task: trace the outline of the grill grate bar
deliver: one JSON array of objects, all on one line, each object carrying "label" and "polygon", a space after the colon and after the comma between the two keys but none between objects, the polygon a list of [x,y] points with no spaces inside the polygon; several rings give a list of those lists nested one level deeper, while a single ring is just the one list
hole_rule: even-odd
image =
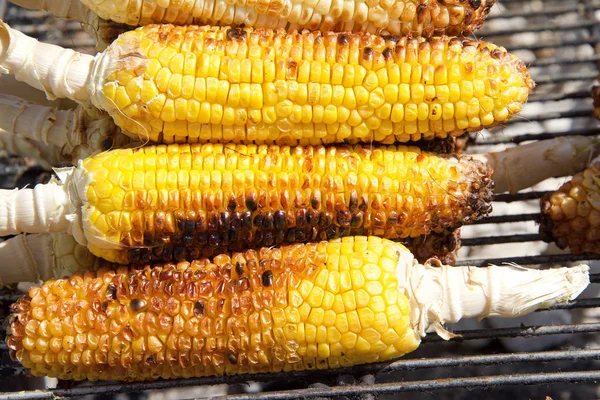
[{"label": "grill grate bar", "polygon": [[524,213],[526,214],[502,215],[496,216],[492,216],[479,220],[473,222],[472,225],[491,224],[505,223],[522,222],[535,221],[539,217],[539,213]]},{"label": "grill grate bar", "polygon": [[526,51],[536,51],[549,48],[549,49],[566,48],[573,48],[578,46],[587,45],[595,45],[597,41],[593,38],[580,39],[565,41],[537,42],[532,44],[511,46],[510,49],[511,52]]},{"label": "grill grate bar", "polygon": [[483,236],[471,238],[465,238],[461,239],[462,246],[473,246],[486,245],[508,243],[518,243],[536,241],[542,240],[539,234],[515,234],[513,235],[491,236]]},{"label": "grill grate bar", "polygon": [[508,202],[530,200],[537,200],[544,196],[544,195],[548,193],[552,193],[552,191],[528,191],[524,192],[520,192],[515,194],[503,193],[495,195],[494,201],[501,202]]},{"label": "grill grate bar", "polygon": [[[7,400],[42,399],[49,399],[100,394],[111,394],[141,391],[166,389],[174,387],[240,383],[250,381],[278,381],[297,380],[303,378],[314,377],[316,373],[321,376],[342,375],[357,375],[426,369],[432,368],[466,366],[489,366],[498,364],[527,363],[534,363],[569,360],[574,361],[600,360],[600,349],[553,351],[483,355],[476,356],[448,357],[399,360],[394,362],[369,364],[353,367],[319,371],[309,371],[218,377],[166,380],[151,382],[128,383],[120,384],[84,385],[69,389],[54,389],[15,393],[0,393],[0,397]],[[440,382],[438,381],[421,381],[425,382]]]},{"label": "grill grate bar", "polygon": [[598,76],[598,72],[594,71],[585,71],[587,72],[570,73],[566,73],[559,75],[542,75],[538,77],[534,77],[534,81],[538,87],[544,84],[552,84],[566,82],[570,82],[586,80],[595,80]]},{"label": "grill grate bar", "polygon": [[486,266],[492,264],[498,265],[515,263],[521,265],[548,264],[559,264],[571,262],[581,261],[600,260],[600,254],[553,254],[549,255],[524,256],[518,257],[497,258],[464,260],[459,260],[456,265],[466,265],[474,267]]},{"label": "grill grate bar", "polygon": [[527,18],[546,17],[569,13],[576,13],[581,14],[585,12],[590,13],[600,8],[600,2],[592,1],[588,4],[579,4],[563,6],[545,7],[543,10],[539,11],[532,10],[521,7],[515,10],[506,10],[499,14],[489,15],[485,20],[505,19],[518,17]]},{"label": "grill grate bar", "polygon": [[547,112],[543,114],[524,117],[520,117],[514,118],[508,121],[505,125],[511,125],[519,123],[524,123],[545,121],[566,118],[589,117],[593,112],[593,108],[590,103],[590,105],[580,109],[572,109],[565,111]]},{"label": "grill grate bar", "polygon": [[538,95],[533,95],[528,98],[528,103],[542,102],[567,100],[574,99],[588,99],[591,95],[590,90],[588,87],[587,89],[573,92],[562,93],[560,92]]},{"label": "grill grate bar", "polygon": [[540,25],[526,26],[521,28],[511,29],[501,29],[492,31],[486,30],[484,24],[484,29],[479,30],[475,33],[479,37],[485,37],[485,41],[494,41],[489,39],[491,37],[495,37],[513,35],[523,33],[529,33],[551,31],[555,32],[560,31],[567,31],[584,29],[596,26],[597,22],[592,20],[588,21],[579,21],[575,24],[571,23],[560,23],[552,22]]},{"label": "grill grate bar", "polygon": [[[449,341],[457,341],[485,339],[510,338],[518,337],[523,338],[559,334],[593,333],[600,332],[600,323],[591,323],[589,324],[555,325],[535,326],[525,326],[517,327],[470,330],[455,331],[452,332],[461,336],[451,339]],[[429,334],[423,339],[423,343],[427,343],[445,341],[445,339],[433,334]]]},{"label": "grill grate bar", "polygon": [[[584,371],[501,375],[474,377],[452,378],[445,379],[375,384],[328,387],[324,385],[314,388],[283,391],[264,392],[256,394],[249,393],[228,395],[227,399],[244,400],[251,400],[260,398],[262,400],[284,400],[288,399],[349,396],[357,396],[363,394],[378,394],[417,391],[425,391],[451,389],[455,388],[470,389],[488,387],[492,385],[531,385],[553,383],[570,383],[593,382],[600,380],[600,370]],[[28,392],[6,393],[0,393],[4,400],[39,400],[102,394],[107,395],[145,390],[155,390],[176,387],[205,384],[203,380],[189,379],[184,381],[168,382],[157,382],[153,385],[142,384],[105,385],[101,386],[83,387],[69,389],[37,390]],[[195,397],[195,399],[202,399],[202,397]]]},{"label": "grill grate bar", "polygon": [[569,303],[559,304],[545,309],[535,310],[539,312],[555,310],[563,309],[567,310],[574,309],[587,308],[591,308],[600,307],[600,298],[595,298],[591,299],[579,299],[568,302]]},{"label": "grill grate bar", "polygon": [[492,145],[513,143],[517,144],[528,141],[551,139],[558,137],[579,135],[586,136],[595,136],[600,134],[600,128],[576,128],[564,131],[553,133],[525,134],[510,137],[497,134],[492,138],[487,140],[479,140],[472,145],[477,146]]},{"label": "grill grate bar", "polygon": [[574,58],[570,59],[554,58],[537,59],[527,64],[527,68],[548,66],[557,65],[569,65],[585,63],[594,63],[600,60],[600,56],[595,56],[587,58]]}]

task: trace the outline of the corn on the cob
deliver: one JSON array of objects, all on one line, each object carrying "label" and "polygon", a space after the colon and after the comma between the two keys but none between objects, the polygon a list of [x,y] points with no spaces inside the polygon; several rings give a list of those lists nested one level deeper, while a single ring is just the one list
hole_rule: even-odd
[{"label": "corn on the cob", "polygon": [[600,161],[595,161],[584,171],[576,174],[571,180],[563,185],[555,192],[547,194],[541,199],[541,211],[540,232],[544,241],[553,241],[562,249],[569,248],[572,253],[600,253]]},{"label": "corn on the cob", "polygon": [[50,280],[13,305],[7,341],[11,354],[35,375],[79,380],[86,379],[147,380],[151,379],[332,368],[391,359],[414,351],[430,326],[444,336],[443,323],[476,316],[512,317],[576,297],[589,283],[588,266],[540,271],[509,267],[474,268],[419,265],[402,245],[376,237],[351,237],[338,240],[218,256],[214,259],[135,269],[102,270],[62,280]]},{"label": "corn on the cob", "polygon": [[403,146],[364,148],[360,146],[322,147],[293,147],[207,144],[203,145],[166,145],[110,151],[84,160],[78,168],[61,171],[63,182],[0,193],[0,233],[5,234],[69,230],[95,254],[108,260],[126,264],[159,260],[187,260],[229,251],[361,234],[372,234],[393,238],[413,237],[457,227],[489,213],[493,184],[489,167],[468,157],[440,156]]},{"label": "corn on the cob", "polygon": [[[34,42],[4,25],[9,43],[4,56],[0,53],[0,65],[9,71],[33,70],[35,74],[22,73],[17,77],[56,95],[82,100],[90,99],[94,105],[107,111],[125,132],[135,138],[167,143],[204,141],[301,143],[372,142],[390,143],[457,135],[502,123],[521,110],[533,85],[523,63],[500,47],[479,41],[446,37],[429,39],[361,34],[274,31],[265,29],[154,25],[123,34],[104,52],[94,58],[69,51],[61,55],[61,48]],[[56,63],[62,68],[45,68]]]},{"label": "corn on the cob", "polygon": [[86,10],[86,5],[101,18],[132,26],[137,26],[161,23],[172,23],[178,25],[243,25],[258,28],[277,28],[318,30],[322,31],[386,33],[428,37],[445,34],[454,36],[469,34],[481,26],[496,0],[477,0],[461,1],[427,0],[420,2],[401,0],[394,2],[367,2],[347,0],[332,1],[321,3],[300,0],[292,1],[275,0],[250,3],[243,1],[220,2],[215,0],[185,0],[181,1],[131,0],[10,0],[14,3],[27,8],[48,10],[59,16],[90,24],[98,21]]},{"label": "corn on the cob", "polygon": [[[0,243],[0,257],[3,261],[0,267],[0,286],[26,282],[46,281],[52,278],[68,277],[76,273],[83,273],[101,268],[116,269],[120,266],[96,257],[84,246],[80,244],[70,235],[64,232],[56,233],[18,235]],[[452,231],[445,231],[440,234],[433,233],[425,236],[401,240],[397,242],[403,245],[414,255],[418,262],[424,263],[430,259],[434,258],[445,264],[454,265],[457,251],[460,246],[460,229]]]}]

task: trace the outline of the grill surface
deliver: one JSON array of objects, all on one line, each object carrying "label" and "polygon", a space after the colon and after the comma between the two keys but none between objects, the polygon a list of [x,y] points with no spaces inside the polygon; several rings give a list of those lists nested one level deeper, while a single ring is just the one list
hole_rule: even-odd
[{"label": "grill surface", "polygon": [[[482,394],[492,398],[542,398],[547,395],[555,398],[578,399],[597,397],[595,382],[600,381],[600,290],[600,273],[592,274],[592,284],[582,299],[537,313],[520,321],[485,321],[450,327],[463,336],[446,343],[433,334],[427,336],[419,350],[396,362],[368,365],[341,370],[163,381],[131,384],[107,383],[102,384],[62,382],[56,387],[25,376],[23,369],[8,359],[5,343],[0,343],[0,387],[2,399],[48,399],[144,392],[152,398],[161,398],[156,390],[177,388],[177,398],[201,398],[217,394],[227,394],[236,399],[281,399],[339,397],[367,399],[393,397],[404,391],[403,398],[472,398]],[[561,136],[600,134],[600,125],[592,116],[590,89],[597,77],[600,58],[600,0],[573,1],[551,0],[502,0],[493,10],[478,37],[506,47],[525,61],[537,86],[522,114],[503,127],[479,134],[477,142],[469,147],[469,152],[485,152],[517,145],[524,142]],[[587,261],[597,273],[599,255],[570,255],[540,241],[535,221],[539,208],[539,198],[549,190],[557,188],[565,179],[553,179],[515,195],[501,194],[496,197],[493,216],[464,228],[459,265],[478,266],[511,262],[548,268],[562,264]],[[5,8],[4,21],[31,36],[86,52],[93,52],[93,42],[75,23],[56,20],[39,11],[26,11],[0,1],[0,18]],[[27,169],[21,161],[3,161],[1,175],[22,175]],[[19,296],[15,290],[0,290],[0,318],[6,315],[7,306]],[[25,180],[3,176],[0,184],[9,189]],[[543,338],[565,338],[551,350]],[[229,384],[218,392],[206,385]],[[43,388],[19,392],[15,390],[34,387]]]}]

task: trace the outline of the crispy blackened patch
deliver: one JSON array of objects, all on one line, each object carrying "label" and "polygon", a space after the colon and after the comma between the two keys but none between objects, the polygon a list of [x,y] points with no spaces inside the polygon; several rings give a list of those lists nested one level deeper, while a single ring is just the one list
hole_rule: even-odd
[{"label": "crispy blackened patch", "polygon": [[349,43],[348,36],[345,34],[339,34],[337,40],[338,44],[342,45],[346,45]]},{"label": "crispy blackened patch", "polygon": [[247,35],[246,31],[241,28],[237,27],[239,28],[234,28],[227,30],[226,36],[228,40],[240,40],[242,41],[246,39]]},{"label": "crispy blackened patch", "polygon": [[107,286],[107,290],[105,296],[108,300],[115,300],[117,297],[117,288],[115,284],[111,283]]},{"label": "crispy blackened patch", "polygon": [[481,0],[469,0],[469,4],[475,9],[478,9],[481,5]]},{"label": "crispy blackened patch", "polygon": [[203,316],[205,307],[203,302],[201,301],[196,301],[196,302],[194,305],[194,315],[198,317],[199,317]]},{"label": "crispy blackened patch", "polygon": [[371,60],[373,56],[373,49],[369,47],[365,47],[363,54],[363,59],[367,60]]},{"label": "crispy blackened patch", "polygon": [[273,281],[273,274],[271,270],[266,270],[262,275],[262,282],[263,286],[268,287],[272,285]]},{"label": "crispy blackened patch", "polygon": [[138,298],[131,300],[130,305],[131,309],[135,312],[141,311],[142,309],[146,307],[147,303],[147,302],[141,299],[136,299]]},{"label": "crispy blackened patch", "polygon": [[427,6],[426,4],[421,4],[417,7],[416,11],[417,15],[417,22],[420,24],[424,22],[426,14]]}]

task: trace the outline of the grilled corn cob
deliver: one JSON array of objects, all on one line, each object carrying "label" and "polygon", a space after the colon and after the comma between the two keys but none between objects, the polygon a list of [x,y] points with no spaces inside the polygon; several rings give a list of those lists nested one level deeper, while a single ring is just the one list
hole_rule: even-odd
[{"label": "grilled corn cob", "polygon": [[440,156],[403,146],[364,148],[360,146],[322,147],[295,147],[197,144],[193,145],[165,145],[109,151],[85,160],[78,167],[60,171],[62,181],[29,189],[0,193],[0,233],[5,235],[26,232],[70,231],[97,256],[124,264],[164,260],[187,260],[229,251],[361,234],[373,234],[390,238],[413,237],[457,227],[487,214],[491,209],[491,170],[485,165],[468,157]]},{"label": "grilled corn cob", "polygon": [[[26,64],[39,66],[33,75],[23,73],[17,77],[58,96],[68,96],[77,100],[88,100],[110,114],[125,133],[135,138],[165,143],[207,141],[230,142],[275,142],[281,144],[313,144],[360,141],[389,143],[458,135],[503,123],[521,109],[533,85],[523,63],[500,47],[479,41],[446,37],[429,39],[361,34],[274,31],[265,29],[152,25],[123,34],[104,52],[94,58],[38,43],[4,26],[10,43],[3,57],[0,51],[0,65],[10,71],[19,71]],[[65,65],[62,69],[44,67],[49,64]]]},{"label": "grilled corn cob", "polygon": [[[21,234],[0,243],[0,257],[3,261],[0,267],[0,286],[15,284],[21,282],[31,282],[44,281],[54,278],[68,277],[76,273],[83,273],[104,268],[116,269],[120,266],[96,257],[84,246],[80,244],[70,235],[64,232],[59,233],[31,234]],[[460,229],[453,231],[445,231],[440,234],[435,233],[419,237],[401,240],[397,241],[406,247],[415,257],[419,262],[423,263],[432,258],[436,259],[445,264],[455,265],[457,251],[460,246]]]},{"label": "grilled corn cob", "polygon": [[555,192],[547,194],[541,199],[541,211],[540,232],[543,239],[549,242],[553,241],[562,249],[569,248],[572,253],[600,253],[600,187],[599,183],[600,173],[600,161],[594,161],[586,170],[575,175],[572,180],[564,184]]},{"label": "grilled corn cob", "polygon": [[441,324],[475,316],[516,316],[576,297],[589,283],[588,266],[541,271],[510,267],[471,268],[419,265],[402,245],[376,237],[349,237],[328,242],[301,244],[219,256],[213,259],[137,269],[100,270],[61,280],[50,280],[13,305],[7,341],[11,356],[21,362],[34,375],[80,380],[136,380],[332,368],[391,359],[415,350],[427,329],[433,328],[443,335],[447,335]]},{"label": "grilled corn cob", "polygon": [[496,0],[443,1],[431,0],[420,2],[405,0],[394,2],[331,1],[319,3],[307,1],[261,1],[252,3],[243,1],[222,2],[211,0],[158,1],[154,0],[80,0],[10,0],[16,4],[28,8],[49,10],[58,16],[74,19],[87,24],[97,22],[82,3],[103,19],[134,26],[162,23],[171,23],[179,25],[205,24],[224,25],[243,25],[258,28],[278,28],[319,30],[323,32],[334,31],[357,31],[375,33],[382,31],[392,34],[423,36],[468,34],[479,28]]}]

